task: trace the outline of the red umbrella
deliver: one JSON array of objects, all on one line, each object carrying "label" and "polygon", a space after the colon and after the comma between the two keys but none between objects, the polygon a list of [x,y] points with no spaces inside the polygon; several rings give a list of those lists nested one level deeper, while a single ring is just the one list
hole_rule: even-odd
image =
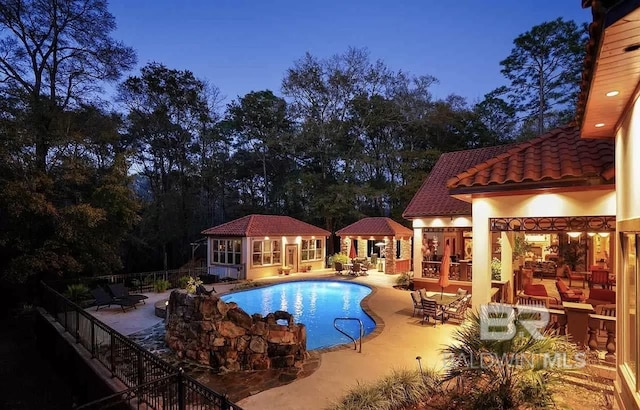
[{"label": "red umbrella", "polygon": [[447,243],[443,254],[442,259],[440,270],[440,277],[438,283],[441,288],[441,297],[445,287],[449,286],[449,276],[451,260],[450,256],[451,252],[449,244]]},{"label": "red umbrella", "polygon": [[354,259],[357,257],[357,251],[355,247],[353,241],[351,244],[349,257],[353,260]]}]

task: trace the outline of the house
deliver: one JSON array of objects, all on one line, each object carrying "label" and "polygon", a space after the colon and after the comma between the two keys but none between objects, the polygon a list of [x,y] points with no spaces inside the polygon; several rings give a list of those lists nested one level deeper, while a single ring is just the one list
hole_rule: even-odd
[{"label": "house", "polygon": [[491,262],[494,257],[501,259],[501,282],[513,287],[513,253],[518,235],[534,245],[530,250],[535,261],[549,260],[554,245],[578,242],[583,249],[590,249],[590,253],[584,254],[580,263],[585,271],[605,254],[610,265],[615,268],[615,261],[609,256],[614,248],[614,236],[616,216],[614,145],[611,140],[589,140],[581,138],[579,129],[573,125],[554,129],[532,140],[513,145],[506,152],[477,164],[449,179],[446,184],[449,194],[458,199],[469,202],[472,208],[473,256],[473,271],[472,284],[474,304],[489,303],[492,288]]},{"label": "house", "polygon": [[352,246],[358,257],[367,258],[372,258],[378,270],[388,274],[407,272],[411,271],[411,246],[412,230],[389,218],[383,217],[366,217],[337,231],[336,235],[340,236],[341,252],[350,254]]},{"label": "house", "polygon": [[461,264],[462,280],[453,280],[450,285],[470,289],[471,284],[466,282],[465,276],[470,276],[472,268],[472,208],[470,203],[450,196],[446,183],[449,179],[479,163],[483,162],[507,151],[513,144],[445,153],[442,154],[421,186],[412,199],[403,213],[403,217],[411,221],[413,229],[413,261],[414,281],[417,287],[440,290],[437,284],[437,278],[429,278],[430,267],[437,264],[446,242],[449,241],[451,252]]},{"label": "house", "polygon": [[297,272],[310,269],[321,269],[325,268],[326,246],[326,238],[330,235],[328,231],[288,216],[252,214],[202,231],[207,239],[207,266],[208,274],[241,279],[257,279],[282,273]]},{"label": "house", "polygon": [[617,402],[620,408],[640,409],[640,337],[639,333],[640,323],[637,312],[640,301],[640,253],[638,249],[640,238],[640,161],[640,106],[638,99],[640,80],[640,0],[609,1],[599,0],[582,0],[582,7],[591,7],[593,20],[589,28],[590,37],[583,69],[583,79],[577,110],[581,136],[586,139],[601,139],[605,141],[615,141],[616,157],[615,169],[616,189],[616,235],[619,239],[615,245],[617,308],[616,337],[618,341],[615,392]]}]

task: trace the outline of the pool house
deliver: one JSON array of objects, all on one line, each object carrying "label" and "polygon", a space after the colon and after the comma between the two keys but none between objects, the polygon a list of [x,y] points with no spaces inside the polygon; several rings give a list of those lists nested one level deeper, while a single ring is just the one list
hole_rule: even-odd
[{"label": "pool house", "polygon": [[205,230],[201,233],[207,237],[207,269],[209,275],[216,275],[220,278],[255,279],[294,272],[302,272],[325,268],[326,240],[331,232],[288,216],[252,214]]}]

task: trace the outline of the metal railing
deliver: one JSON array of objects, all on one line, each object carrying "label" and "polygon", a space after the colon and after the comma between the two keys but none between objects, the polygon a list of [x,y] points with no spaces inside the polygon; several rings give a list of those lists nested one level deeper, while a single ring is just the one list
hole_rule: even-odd
[{"label": "metal railing", "polygon": [[[359,353],[361,353],[362,345],[362,339],[364,336],[364,327],[363,323],[359,318],[345,317],[339,317],[334,319],[334,328],[349,338],[354,344],[354,350],[358,350]],[[357,321],[359,324],[359,328],[360,334],[358,339],[359,343],[359,350],[358,348],[356,339],[338,327],[337,322],[342,320],[347,321]]]},{"label": "metal railing", "polygon": [[180,277],[184,276],[197,277],[208,273],[206,267],[195,267],[193,268],[185,268],[169,270],[152,271],[123,274],[96,276],[79,278],[79,281],[89,286],[93,283],[103,283],[107,284],[124,283],[139,292],[147,292],[153,290],[153,284],[160,279],[168,281],[170,284],[169,288],[178,287]]},{"label": "metal railing", "polygon": [[242,410],[224,396],[199,383],[171,365],[138,345],[125,336],[106,325],[46,284],[41,281],[39,305],[44,309],[74,337],[76,342],[81,345],[97,360],[116,377],[126,385],[129,389],[81,406],[80,409],[103,409],[125,404],[152,409],[168,409],[182,410],[189,408],[208,410]]}]

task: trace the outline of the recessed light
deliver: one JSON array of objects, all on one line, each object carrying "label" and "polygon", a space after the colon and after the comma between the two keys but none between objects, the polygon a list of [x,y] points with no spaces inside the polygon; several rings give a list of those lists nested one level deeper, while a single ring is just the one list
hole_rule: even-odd
[{"label": "recessed light", "polygon": [[619,91],[615,90],[614,90],[607,92],[605,95],[608,97],[613,97],[619,95]]},{"label": "recessed light", "polygon": [[635,51],[639,49],[640,49],[640,43],[636,43],[628,46],[623,49],[624,52],[630,52]]},{"label": "recessed light", "polygon": [[605,126],[605,123],[599,123],[595,124],[596,129],[597,128],[600,128]]}]

